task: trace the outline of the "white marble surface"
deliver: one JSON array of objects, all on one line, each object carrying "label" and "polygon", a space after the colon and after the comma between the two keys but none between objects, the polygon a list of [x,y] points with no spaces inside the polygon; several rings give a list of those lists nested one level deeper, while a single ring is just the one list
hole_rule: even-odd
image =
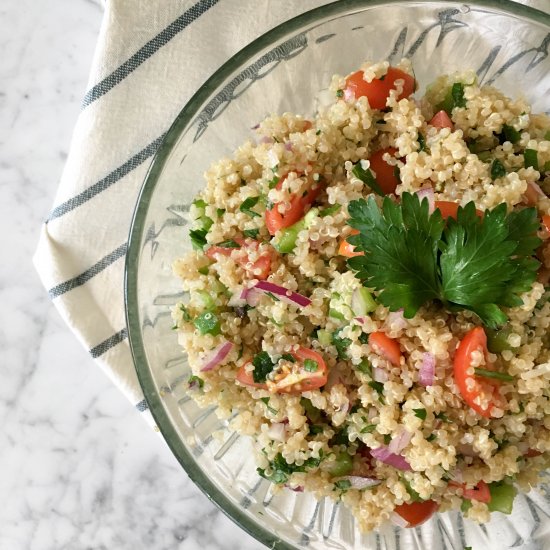
[{"label": "white marble surface", "polygon": [[108,381],[57,315],[40,284],[31,262],[41,224],[51,206],[84,91],[102,14],[101,0],[51,0],[38,6],[37,0],[3,0],[0,4],[0,226],[2,258],[0,265],[0,412],[0,496],[0,550],[99,550],[104,549],[257,550],[263,547],[226,518],[195,488],[158,435],[151,431],[139,414]]}]

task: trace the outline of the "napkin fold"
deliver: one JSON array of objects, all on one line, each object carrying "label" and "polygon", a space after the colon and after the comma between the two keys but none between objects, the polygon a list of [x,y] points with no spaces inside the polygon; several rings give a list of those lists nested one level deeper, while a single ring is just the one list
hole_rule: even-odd
[{"label": "napkin fold", "polygon": [[329,2],[314,0],[215,0],[156,2],[148,0],[107,0],[88,85],[73,135],[69,154],[51,212],[42,227],[34,262],[40,277],[58,311],[83,345],[138,410],[147,412],[147,406],[137,379],[127,339],[123,293],[124,263],[131,220],[136,200],[150,163],[172,121],[203,82],[229,58],[253,40],[275,26],[301,13]]},{"label": "napkin fold", "polygon": [[[172,121],[202,83],[230,57],[254,39],[285,20],[328,2],[321,0],[213,0],[156,2],[149,0],[108,0],[92,65],[88,87],[74,132],[67,161],[51,211],[42,228],[34,262],[42,281],[59,312],[85,348],[139,411],[146,412],[147,407],[136,376],[127,339],[123,292],[124,262],[131,219],[138,194],[151,161]],[[530,0],[522,3],[550,11],[547,0]]]}]

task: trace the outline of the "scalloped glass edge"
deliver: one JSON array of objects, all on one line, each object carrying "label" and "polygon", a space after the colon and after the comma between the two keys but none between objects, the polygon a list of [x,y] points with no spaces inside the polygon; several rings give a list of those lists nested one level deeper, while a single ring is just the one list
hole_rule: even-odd
[{"label": "scalloped glass edge", "polygon": [[[195,460],[185,447],[171,423],[154,383],[147,361],[140,327],[137,305],[137,264],[142,246],[143,226],[147,214],[149,203],[168,156],[180,135],[188,124],[192,123],[211,93],[233,72],[255,57],[265,47],[307,25],[311,26],[320,19],[366,8],[399,3],[404,0],[340,0],[308,11],[281,24],[259,37],[242,49],[218,69],[198,90],[180,112],[168,130],[151,163],[138,196],[129,232],[128,249],[125,261],[124,292],[126,322],[130,347],[139,382],[154,420],[170,449],[195,485],[224,513],[241,528],[257,540],[273,550],[295,550],[295,546],[282,541],[258,522],[251,519],[244,514],[196,467]],[[534,8],[506,0],[477,0],[463,4],[494,9],[550,26],[550,15]],[[453,0],[436,0],[455,6],[462,3]],[[423,4],[432,4],[429,0]]]}]

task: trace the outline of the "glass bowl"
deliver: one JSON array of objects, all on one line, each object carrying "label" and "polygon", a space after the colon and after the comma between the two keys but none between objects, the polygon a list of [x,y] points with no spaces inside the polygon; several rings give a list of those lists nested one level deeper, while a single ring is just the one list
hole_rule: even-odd
[{"label": "glass bowl", "polygon": [[[139,198],[131,231],[126,267],[126,304],[129,339],[142,388],[152,413],[170,448],[194,482],[236,523],[270,548],[353,549],[461,549],[550,548],[550,500],[536,492],[517,498],[512,516],[494,513],[489,524],[479,526],[455,513],[439,514],[418,529],[403,529],[388,525],[377,533],[360,534],[349,511],[331,500],[316,501],[313,496],[285,490],[274,496],[269,482],[257,477],[250,440],[230,432],[226,422],[218,420],[213,407],[202,411],[186,394],[186,383],[190,371],[171,326],[170,307],[181,299],[180,283],[172,273],[171,263],[188,249],[189,204],[203,185],[202,174],[212,161],[226,155],[251,136],[250,127],[271,113],[290,112],[313,115],[315,95],[328,85],[331,75],[350,73],[366,59],[397,61],[402,57],[411,57],[421,89],[441,73],[473,68],[482,83],[493,83],[512,97],[523,93],[536,111],[548,111],[550,15],[511,2],[486,0],[468,3],[441,1],[342,1],[317,8],[274,28],[231,58],[198,91],[176,118],[153,162]],[[217,430],[223,430],[223,441],[212,436]]]}]

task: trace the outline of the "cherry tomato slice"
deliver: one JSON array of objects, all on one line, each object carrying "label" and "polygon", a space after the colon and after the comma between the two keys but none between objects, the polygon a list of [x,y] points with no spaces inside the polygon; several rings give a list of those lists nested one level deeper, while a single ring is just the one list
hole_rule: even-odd
[{"label": "cherry tomato slice", "polygon": [[550,215],[543,215],[542,218],[542,223],[545,229],[549,234],[550,232]]},{"label": "cherry tomato slice", "polygon": [[[342,239],[339,246],[338,253],[340,255],[350,258],[352,257],[364,255],[364,252],[355,252],[355,247],[349,243],[346,239]],[[355,235],[359,234],[359,230],[353,229],[352,228],[351,235]]]},{"label": "cherry tomato slice", "polygon": [[247,366],[251,363],[249,362],[244,364],[238,369],[237,373],[236,378],[240,383],[244,385],[263,389],[267,389],[267,385],[264,383],[257,383],[254,381],[252,371],[247,371]]},{"label": "cherry tomato slice", "polygon": [[[318,182],[313,182],[308,190],[301,197],[295,194],[291,194],[288,201],[290,205],[283,214],[279,210],[279,203],[274,204],[271,209],[265,211],[265,222],[270,235],[274,235],[279,230],[289,227],[300,220],[304,215],[306,207],[313,203],[322,190],[322,186]],[[277,184],[276,189],[280,190],[287,175],[284,175]]]},{"label": "cherry tomato slice", "polygon": [[[435,201],[434,205],[435,209],[439,209],[444,220],[450,217],[456,220],[457,216],[458,209],[460,205],[458,203],[450,201]],[[476,215],[481,218],[483,218],[483,212],[477,209],[476,210]]]},{"label": "cherry tomato slice", "polygon": [[487,379],[483,379],[470,375],[467,372],[471,364],[471,354],[477,350],[481,350],[487,358],[488,353],[487,348],[487,338],[483,327],[475,327],[466,334],[458,346],[453,363],[455,381],[465,402],[480,415],[489,418],[493,416],[492,410],[496,406],[503,409],[504,403],[498,389],[498,384]]},{"label": "cherry tomato slice", "polygon": [[415,527],[427,521],[437,510],[439,505],[434,500],[425,500],[427,501],[419,502],[406,503],[396,506],[394,510],[399,515],[408,522],[407,527]]},{"label": "cherry tomato slice", "polygon": [[401,78],[404,82],[402,92],[398,97],[399,100],[410,96],[415,91],[415,81],[414,77],[397,68],[389,67],[385,77],[374,79],[370,82],[366,82],[363,78],[363,71],[358,71],[350,75],[346,80],[346,91],[351,95],[357,98],[365,96],[368,99],[370,107],[374,109],[384,109],[391,90],[396,88],[395,81]]},{"label": "cherry tomato slice", "polygon": [[397,150],[393,148],[388,148],[379,150],[372,154],[369,159],[370,163],[370,168],[376,173],[376,181],[385,195],[395,193],[396,188],[400,182],[397,176],[398,172],[397,167],[390,165],[383,159],[383,155],[388,152],[390,156],[395,157]]},{"label": "cherry tomato slice", "polygon": [[452,121],[448,114],[443,110],[441,110],[434,115],[432,119],[427,123],[436,128],[450,128],[451,130],[455,129]]},{"label": "cherry tomato slice", "polygon": [[[328,371],[324,360],[320,354],[310,349],[300,347],[297,351],[290,354],[295,358],[296,362],[290,372],[286,374],[281,373],[281,377],[272,384],[260,383],[254,382],[252,371],[248,372],[246,367],[251,363],[249,362],[239,368],[236,379],[244,385],[270,390],[276,393],[299,394],[303,392],[319,388],[326,384],[328,375]],[[315,362],[317,366],[315,371],[306,370],[305,363],[306,359]]]},{"label": "cherry tomato slice", "polygon": [[[328,371],[326,364],[320,354],[308,348],[301,347],[296,351],[291,354],[296,360],[298,364],[297,373],[292,372],[284,377],[277,381],[274,388],[276,393],[282,393],[297,394],[322,387],[327,383]],[[314,361],[317,365],[317,369],[313,372],[306,370],[304,364],[306,360]]]},{"label": "cherry tomato slice", "polygon": [[399,345],[397,341],[389,337],[383,332],[374,332],[369,335],[368,342],[374,352],[390,361],[394,366],[400,366],[402,354]]}]

